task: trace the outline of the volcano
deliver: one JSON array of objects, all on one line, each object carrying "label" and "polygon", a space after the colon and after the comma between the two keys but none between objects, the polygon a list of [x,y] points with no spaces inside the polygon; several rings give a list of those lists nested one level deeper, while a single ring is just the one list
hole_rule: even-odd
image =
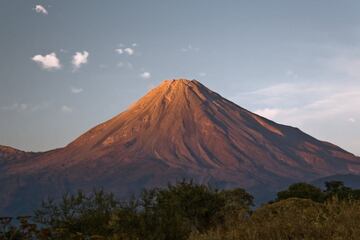
[{"label": "volcano", "polygon": [[6,147],[0,147],[0,205],[1,213],[26,213],[40,203],[46,196],[57,197],[61,193],[78,189],[88,190],[100,187],[113,192],[121,197],[125,197],[147,187],[162,186],[181,179],[190,179],[200,183],[208,183],[220,188],[243,187],[256,195],[280,189],[290,183],[300,181],[311,181],[318,178],[339,174],[360,174],[360,158],[330,143],[318,140],[296,128],[279,124],[255,114],[227,100],[195,80],[181,80],[167,80],[152,90],[126,110],[113,118],[93,128],[63,148],[41,153],[28,153]]}]

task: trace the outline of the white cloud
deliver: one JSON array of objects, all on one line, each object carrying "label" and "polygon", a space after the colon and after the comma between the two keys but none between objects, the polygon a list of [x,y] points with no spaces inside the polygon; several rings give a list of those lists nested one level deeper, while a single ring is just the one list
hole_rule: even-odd
[{"label": "white cloud", "polygon": [[81,66],[82,65],[87,63],[88,61],[89,53],[86,51],[82,52],[83,53],[79,52],[76,52],[74,56],[73,55],[72,63],[75,69],[79,69]]},{"label": "white cloud", "polygon": [[266,108],[262,109],[259,109],[255,111],[255,113],[266,118],[270,119],[274,119],[281,111],[281,109],[271,108]]},{"label": "white cloud", "polygon": [[189,45],[180,49],[181,52],[192,52],[190,51],[198,52],[200,49],[196,47],[191,46],[193,45]]},{"label": "white cloud", "polygon": [[15,103],[11,105],[6,106],[2,106],[0,109],[6,111],[27,112],[34,112],[39,110],[46,109],[50,104],[46,102],[37,104],[23,103]]},{"label": "white cloud", "polygon": [[83,89],[81,88],[71,87],[70,89],[72,93],[77,94],[83,92]]},{"label": "white cloud", "polygon": [[360,58],[352,57],[348,57],[338,57],[330,60],[330,67],[331,67],[339,72],[343,73],[351,77],[358,78],[356,79],[360,78]]},{"label": "white cloud", "polygon": [[115,49],[116,52],[121,55],[122,53],[123,55],[124,51],[122,48],[117,48],[119,49]]},{"label": "white cloud", "polygon": [[134,54],[134,49],[132,48],[125,48],[124,51],[125,52],[129,55],[130,55],[130,56]]},{"label": "white cloud", "polygon": [[351,116],[348,120],[349,122],[354,123],[356,122],[356,119],[352,117]]},{"label": "white cloud", "polygon": [[40,55],[36,55],[31,59],[34,61],[38,63],[42,68],[47,70],[60,69],[61,67],[60,61],[57,57],[56,53],[51,53],[44,56]]},{"label": "white cloud", "polygon": [[47,10],[44,6],[40,5],[36,5],[35,7],[35,11],[38,13],[45,14],[43,15],[48,15],[48,11]]},{"label": "white cloud", "polygon": [[73,110],[71,107],[64,105],[61,107],[61,111],[65,113],[71,113]]},{"label": "white cloud", "polygon": [[151,74],[148,72],[143,72],[140,76],[145,79],[147,79],[151,78]]},{"label": "white cloud", "polygon": [[352,152],[359,154],[360,144],[359,140],[360,132],[360,124],[356,124],[360,118],[360,83],[345,84],[340,81],[336,82],[300,83],[288,83],[278,84],[258,90],[238,95],[233,100],[242,106],[260,115],[279,123],[297,127],[315,137],[324,140],[332,142]]},{"label": "white cloud", "polygon": [[116,66],[119,68],[125,68],[125,67],[131,70],[134,68],[133,64],[129,62],[118,62]]},{"label": "white cloud", "polygon": [[203,72],[201,72],[198,74],[200,77],[204,77],[207,76],[207,73]]},{"label": "white cloud", "polygon": [[299,79],[300,78],[298,74],[292,70],[288,69],[290,70],[287,70],[285,75],[290,78],[297,79]]},{"label": "white cloud", "polygon": [[290,84],[280,84],[248,93],[236,100],[243,102],[249,101],[256,106],[255,112],[263,116],[279,122],[297,126],[301,126],[313,121],[325,121],[336,118],[340,119],[344,116],[353,116],[352,119],[360,115],[360,86],[345,87],[340,84]]},{"label": "white cloud", "polygon": [[125,45],[123,44],[118,44],[118,48],[115,49],[115,53],[116,51],[119,55],[126,54],[130,56],[134,55],[135,51],[135,49],[134,49],[137,45],[137,43],[132,43],[130,46],[132,47],[125,47]]},{"label": "white cloud", "polygon": [[6,110],[10,110],[10,111],[12,110],[20,112],[24,111],[29,109],[29,104],[25,103],[15,103],[9,106],[6,106],[1,109]]}]

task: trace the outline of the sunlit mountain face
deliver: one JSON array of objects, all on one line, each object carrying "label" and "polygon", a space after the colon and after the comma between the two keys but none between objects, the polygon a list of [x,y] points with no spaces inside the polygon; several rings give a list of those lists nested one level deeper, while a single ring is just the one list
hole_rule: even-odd
[{"label": "sunlit mountain face", "polygon": [[242,108],[209,89],[196,80],[166,80],[120,114],[88,131],[63,148],[41,153],[29,153],[6,147],[0,147],[0,203],[1,213],[27,213],[39,204],[44,197],[56,197],[65,192],[80,189],[89,190],[100,187],[113,192],[122,198],[138,192],[145,187],[162,186],[181,179],[191,179],[200,183],[207,183],[219,188],[244,187],[261,200],[271,193],[293,182],[306,181],[337,174],[356,174],[360,172],[360,158],[330,143],[318,140],[296,128],[278,124]]}]

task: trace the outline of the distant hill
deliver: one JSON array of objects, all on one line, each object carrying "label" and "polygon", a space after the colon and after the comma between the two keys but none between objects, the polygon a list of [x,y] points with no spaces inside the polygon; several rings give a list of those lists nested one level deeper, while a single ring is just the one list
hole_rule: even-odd
[{"label": "distant hill", "polygon": [[167,80],[151,91],[125,111],[88,131],[65,147],[36,155],[15,150],[2,150],[0,154],[0,213],[27,213],[46,196],[58,197],[61,193],[78,189],[90,190],[94,187],[101,187],[122,197],[126,197],[145,187],[161,186],[184,178],[203,183],[208,183],[221,188],[244,187],[260,199],[264,199],[272,192],[298,181],[309,181],[330,175],[343,174],[360,174],[360,158],[332,144],[318,140],[293,127],[278,124],[246,110],[227,100],[195,80]]},{"label": "distant hill", "polygon": [[325,188],[324,187],[325,182],[334,181],[340,181],[344,182],[344,185],[348,187],[350,187],[354,189],[360,189],[360,175],[344,174],[346,175],[337,175],[329,176],[317,179],[311,182],[312,184],[321,188]]}]

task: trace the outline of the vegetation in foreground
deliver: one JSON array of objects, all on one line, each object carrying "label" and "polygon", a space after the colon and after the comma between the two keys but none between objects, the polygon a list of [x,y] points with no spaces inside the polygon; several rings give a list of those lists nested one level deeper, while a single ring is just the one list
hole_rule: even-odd
[{"label": "vegetation in foreground", "polygon": [[206,186],[184,181],[163,189],[157,188],[143,191],[140,196],[123,202],[116,200],[113,195],[100,191],[95,191],[89,195],[79,191],[75,194],[65,194],[60,201],[45,201],[40,209],[36,210],[33,217],[21,216],[15,221],[10,218],[0,218],[0,240],[11,239],[45,240],[76,239],[143,240],[226,240],[234,239],[255,240],[262,239],[266,240],[279,239],[295,240],[299,239],[360,239],[360,191],[351,189],[336,181],[326,183],[325,191],[306,183],[299,183],[291,185],[287,190],[278,193],[276,200],[252,211],[253,197],[243,189],[219,190]]}]

